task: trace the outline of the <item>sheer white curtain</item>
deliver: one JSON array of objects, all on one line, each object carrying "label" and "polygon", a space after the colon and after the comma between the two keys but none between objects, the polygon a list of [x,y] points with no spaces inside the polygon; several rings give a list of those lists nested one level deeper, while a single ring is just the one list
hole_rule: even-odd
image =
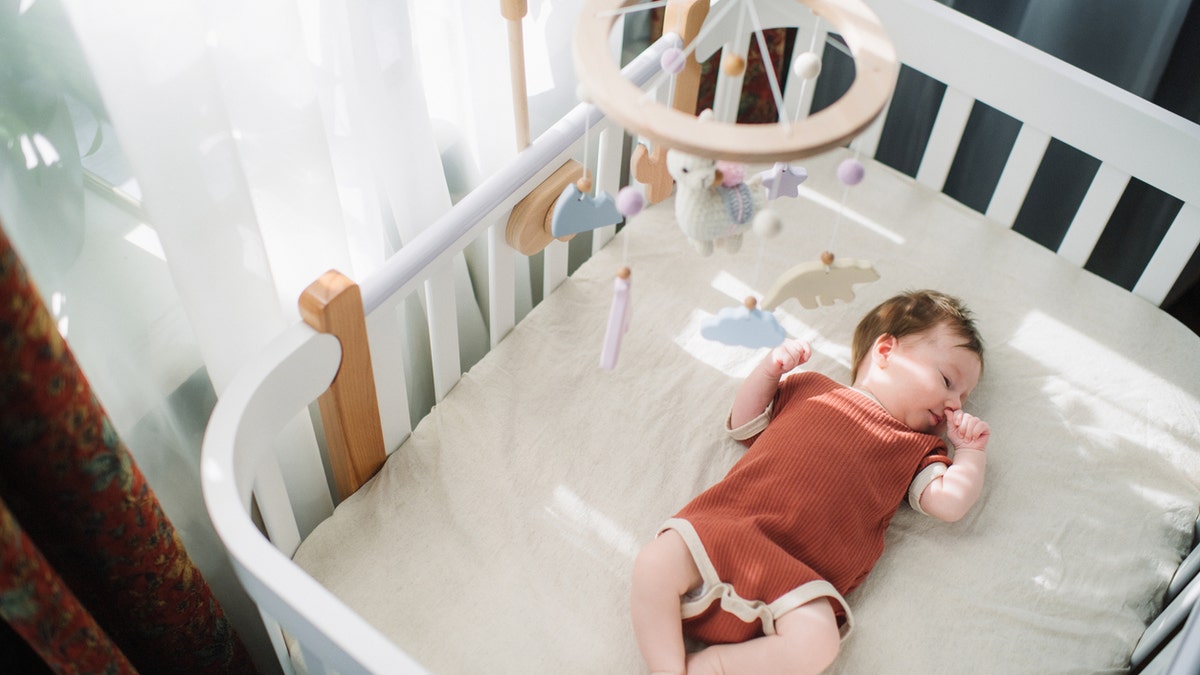
[{"label": "sheer white curtain", "polygon": [[[257,626],[257,614],[236,584],[205,515],[198,479],[200,433],[209,408],[248,359],[296,319],[300,290],[331,267],[360,280],[516,152],[504,23],[498,0],[259,0],[249,3],[226,0],[113,0],[20,0],[17,13],[50,18],[41,26],[15,20],[6,27],[19,32],[30,26],[31,65],[39,60],[38,50],[81,52],[82,77],[95,87],[101,106],[84,116],[71,94],[59,106],[67,133],[49,136],[77,167],[37,195],[25,189],[17,154],[10,174],[0,162],[0,213],[23,254],[46,295],[68,299],[62,318],[74,322],[68,340],[181,535],[260,664],[272,668],[273,657]],[[538,135],[577,101],[568,44],[581,0],[530,0],[525,26],[532,136]],[[474,300],[487,292],[462,259],[457,263],[460,324],[474,332],[461,342],[465,366],[486,350],[485,317]],[[288,476],[303,488],[293,495],[306,532],[330,504],[321,495],[325,476]],[[94,163],[107,154],[116,168],[105,179],[133,196],[129,209],[113,208],[104,180],[81,181],[78,157]],[[307,415],[299,415],[280,446],[285,453],[316,454],[318,445]],[[418,413],[432,403],[428,364],[406,364],[421,389],[409,401]],[[412,302],[397,320],[423,321],[420,302]],[[199,378],[200,396],[180,396]],[[19,75],[44,79],[45,71]]]}]

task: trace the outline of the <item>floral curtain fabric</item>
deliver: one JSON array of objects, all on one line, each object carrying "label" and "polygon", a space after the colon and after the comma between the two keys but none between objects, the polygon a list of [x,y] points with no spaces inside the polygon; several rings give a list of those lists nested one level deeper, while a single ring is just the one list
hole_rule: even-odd
[{"label": "floral curtain fabric", "polygon": [[246,651],[95,396],[6,235],[0,232],[0,615],[55,672],[138,672],[237,673],[254,671]]}]

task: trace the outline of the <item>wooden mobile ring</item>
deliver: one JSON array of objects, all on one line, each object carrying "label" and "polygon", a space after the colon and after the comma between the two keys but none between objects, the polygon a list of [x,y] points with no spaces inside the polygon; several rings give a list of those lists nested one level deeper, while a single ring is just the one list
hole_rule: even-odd
[{"label": "wooden mobile ring", "polygon": [[844,39],[855,61],[855,78],[848,91],[832,105],[797,122],[766,124],[737,124],[703,120],[660,103],[623,78],[611,54],[608,35],[621,8],[635,4],[635,0],[587,0],[575,29],[574,56],[576,72],[591,101],[624,128],[670,148],[714,159],[725,159],[747,163],[785,162],[825,152],[854,138],[876,118],[893,92],[899,68],[894,46],[875,14],[860,0],[797,0],[830,24]]}]

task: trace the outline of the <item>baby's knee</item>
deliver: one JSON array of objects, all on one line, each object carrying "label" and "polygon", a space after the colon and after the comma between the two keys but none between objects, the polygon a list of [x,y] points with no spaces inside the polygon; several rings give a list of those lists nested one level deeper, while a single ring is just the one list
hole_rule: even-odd
[{"label": "baby's knee", "polygon": [[791,655],[788,661],[796,666],[795,673],[820,673],[831,665],[839,652],[841,641],[841,633],[831,603],[825,598],[819,598],[782,615],[776,622],[777,633],[786,642]]}]

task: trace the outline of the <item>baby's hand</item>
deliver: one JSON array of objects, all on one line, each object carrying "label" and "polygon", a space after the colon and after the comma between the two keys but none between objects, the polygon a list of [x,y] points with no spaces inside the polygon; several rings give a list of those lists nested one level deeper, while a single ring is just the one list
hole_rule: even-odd
[{"label": "baby's hand", "polygon": [[957,450],[964,448],[979,450],[984,450],[990,438],[990,426],[982,420],[961,410],[954,410],[947,408],[945,412],[947,437]]},{"label": "baby's hand", "polygon": [[795,339],[788,339],[773,350],[764,361],[763,365],[768,374],[777,379],[789,371],[807,362],[811,357],[812,349],[806,341]]}]

